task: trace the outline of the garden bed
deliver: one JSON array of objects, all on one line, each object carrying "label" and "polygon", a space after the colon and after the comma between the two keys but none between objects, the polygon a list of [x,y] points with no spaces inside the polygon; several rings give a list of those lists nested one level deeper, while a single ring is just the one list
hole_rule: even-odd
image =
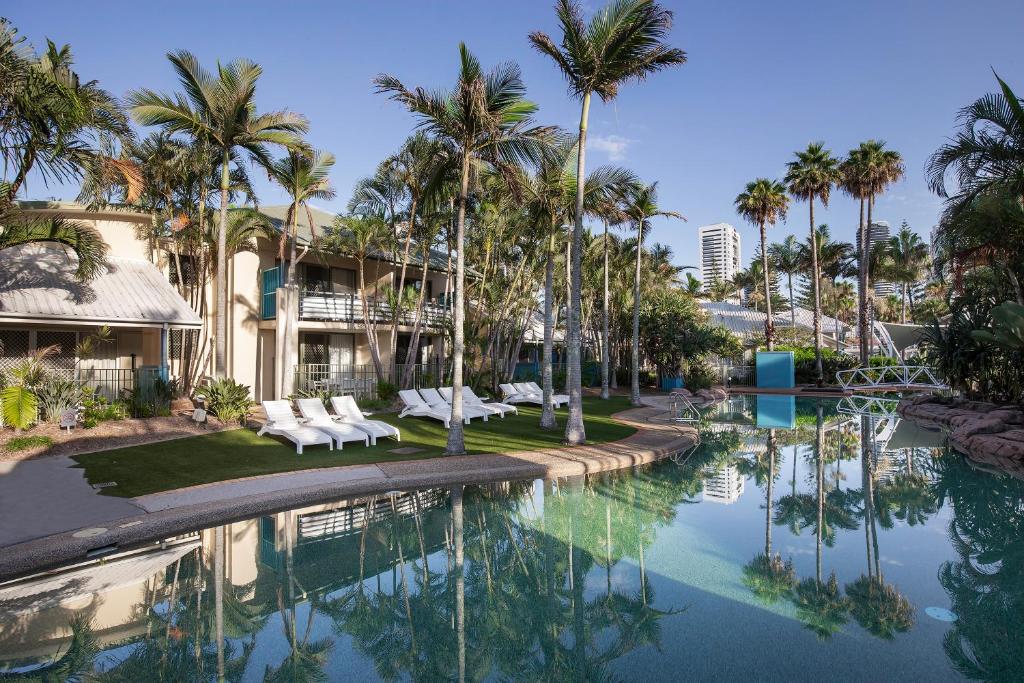
[{"label": "garden bed", "polygon": [[[42,456],[61,455],[72,455],[156,442],[237,428],[237,425],[224,425],[211,415],[207,426],[195,425],[188,414],[161,417],[124,419],[104,421],[89,429],[79,426],[69,432],[49,423],[40,424],[19,434],[10,429],[0,431],[0,461],[23,460]],[[25,439],[30,437],[39,437],[50,440],[49,444],[39,444],[15,451],[8,451],[8,444],[15,439]]]}]

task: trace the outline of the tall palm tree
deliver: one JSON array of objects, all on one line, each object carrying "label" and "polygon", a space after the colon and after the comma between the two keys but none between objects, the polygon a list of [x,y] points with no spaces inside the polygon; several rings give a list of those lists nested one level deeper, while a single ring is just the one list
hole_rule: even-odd
[{"label": "tall palm tree", "polygon": [[801,272],[802,268],[800,249],[799,245],[794,235],[788,235],[782,243],[773,243],[768,248],[768,253],[777,270],[787,275],[791,318],[791,332],[795,341],[796,330],[795,319],[795,310],[796,304],[793,294],[793,275]]},{"label": "tall palm tree", "polygon": [[460,168],[460,186],[456,227],[456,271],[452,365],[453,373],[452,427],[449,431],[446,453],[460,454],[465,452],[463,428],[462,375],[465,340],[464,324],[465,316],[465,222],[472,166],[486,164],[507,172],[523,163],[537,161],[554,134],[554,128],[533,125],[532,118],[537,109],[535,104],[525,99],[525,88],[517,65],[510,63],[501,65],[485,75],[479,61],[460,43],[460,72],[452,92],[430,92],[420,87],[410,91],[395,77],[383,74],[374,79],[378,92],[387,94],[419,117],[422,128],[456,149]]},{"label": "tall palm tree", "polygon": [[581,101],[576,199],[571,247],[571,277],[566,340],[568,381],[570,400],[565,440],[569,444],[585,443],[582,405],[581,374],[581,298],[583,214],[586,142],[591,98],[594,93],[605,103],[615,98],[621,85],[631,80],[640,80],[667,67],[682,64],[687,60],[684,52],[666,45],[663,40],[672,27],[672,13],[651,0],[617,0],[596,13],[588,23],[584,22],[581,7],[572,0],[558,0],[556,11],[562,33],[561,47],[546,34],[537,30],[529,35],[530,42],[537,50],[551,58],[568,81],[571,93]]},{"label": "tall palm tree", "polygon": [[639,391],[639,336],[641,273],[644,253],[643,242],[645,231],[649,233],[651,228],[650,219],[656,217],[675,218],[685,220],[683,216],[677,212],[661,209],[658,205],[657,182],[648,185],[635,184],[626,195],[626,203],[624,211],[627,218],[635,227],[637,232],[635,273],[633,295],[631,353],[630,375],[631,379],[631,403],[635,406],[641,406]]},{"label": "tall palm tree", "polygon": [[910,291],[911,307],[913,307],[913,297],[912,288],[926,274],[929,257],[929,248],[913,230],[904,222],[899,232],[890,239],[890,246],[889,250],[896,282],[901,285],[901,323],[907,323],[907,305],[908,291]]},{"label": "tall palm tree", "polygon": [[[290,149],[302,149],[306,147],[298,136],[308,130],[308,123],[301,115],[286,111],[258,113],[255,104],[256,85],[263,69],[245,59],[218,65],[215,75],[203,68],[194,54],[183,50],[167,54],[185,94],[165,95],[146,88],[129,93],[128,101],[132,115],[142,125],[160,126],[169,133],[186,135],[201,145],[210,145],[220,156],[220,194],[218,246],[219,253],[226,253],[225,243],[227,230],[228,196],[231,186],[231,167],[241,153],[267,167],[272,165],[267,146],[274,145]],[[215,375],[223,377],[226,370],[227,346],[227,305],[226,259],[219,259],[216,276],[217,302],[215,332]]]},{"label": "tall palm tree", "polygon": [[816,381],[819,386],[823,383],[823,375],[821,353],[822,340],[821,323],[820,282],[814,212],[814,203],[817,198],[827,208],[833,186],[840,180],[839,163],[825,147],[823,142],[809,143],[806,149],[795,153],[796,159],[786,164],[788,169],[785,180],[791,193],[795,198],[808,201],[811,251],[812,256],[811,281],[813,293],[813,319],[815,354],[815,373]]},{"label": "tall palm tree", "polygon": [[[870,312],[871,288],[871,255],[870,232],[873,221],[873,210],[875,199],[890,185],[903,177],[904,169],[902,156],[897,151],[885,149],[885,141],[867,140],[850,152],[849,157],[842,167],[841,184],[846,192],[861,201],[861,219],[859,228],[860,242],[860,252],[858,256],[859,276],[858,280],[859,296],[859,330],[861,363],[867,365],[871,345]],[[866,220],[863,214],[866,206]]]},{"label": "tall palm tree", "polygon": [[[298,262],[306,252],[297,257],[298,227],[298,215],[304,211],[312,237],[315,238],[315,223],[308,203],[312,200],[328,201],[334,198],[335,192],[329,182],[329,173],[335,162],[333,154],[312,151],[290,150],[286,156],[273,162],[265,168],[270,178],[288,192],[291,200],[285,218],[286,228],[281,231],[278,257],[284,263],[286,245],[289,245],[286,273],[286,285],[295,295],[296,274]],[[286,315],[281,360],[284,364],[278,396],[288,396],[294,385],[292,355],[297,335],[292,328],[292,315]]]},{"label": "tall palm tree", "polygon": [[[765,321],[766,347],[770,352],[774,347],[774,322],[772,316],[769,260],[766,231],[768,225],[774,225],[780,220],[784,220],[789,202],[785,187],[778,181],[765,178],[759,178],[747,184],[745,190],[735,198],[736,211],[747,220],[759,226],[760,235],[760,252],[764,283],[766,316]],[[790,294],[792,295],[791,282],[790,278]]]}]

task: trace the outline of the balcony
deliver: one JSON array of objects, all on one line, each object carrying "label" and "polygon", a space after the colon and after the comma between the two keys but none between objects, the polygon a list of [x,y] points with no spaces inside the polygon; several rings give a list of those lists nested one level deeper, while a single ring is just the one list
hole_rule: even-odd
[{"label": "balcony", "polygon": [[[355,323],[364,323],[367,316],[373,322],[384,324],[390,323],[393,315],[391,306],[385,301],[378,298],[368,298],[365,316],[360,296],[354,293],[324,292],[304,289],[299,300],[299,320]],[[447,314],[444,306],[431,302],[425,302],[422,315],[423,327],[436,329],[444,326]],[[413,326],[415,319],[415,310],[404,310],[399,320],[400,325]]]}]

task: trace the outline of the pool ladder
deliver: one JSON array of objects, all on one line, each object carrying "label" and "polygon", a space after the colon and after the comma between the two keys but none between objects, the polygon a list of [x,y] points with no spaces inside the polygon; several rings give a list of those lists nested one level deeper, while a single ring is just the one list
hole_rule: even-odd
[{"label": "pool ladder", "polygon": [[672,392],[669,397],[670,405],[670,421],[675,422],[692,423],[699,422],[701,417],[698,410],[686,395],[678,392]]}]

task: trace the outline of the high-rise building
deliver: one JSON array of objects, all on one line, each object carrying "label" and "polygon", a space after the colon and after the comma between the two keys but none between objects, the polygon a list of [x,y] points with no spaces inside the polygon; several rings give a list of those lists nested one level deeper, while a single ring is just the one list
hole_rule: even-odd
[{"label": "high-rise building", "polygon": [[711,225],[701,226],[698,230],[700,268],[702,280],[705,286],[716,280],[724,281],[732,279],[740,268],[741,258],[741,241],[737,230],[731,225],[727,223],[717,223]]},{"label": "high-rise building", "polygon": [[[869,244],[872,249],[878,243],[887,242],[890,238],[890,224],[886,221],[872,221],[868,231]],[[872,277],[874,293],[879,297],[883,297],[897,294],[897,288],[895,284]],[[857,234],[856,244],[859,255],[861,246],[860,233],[858,229]]]}]

